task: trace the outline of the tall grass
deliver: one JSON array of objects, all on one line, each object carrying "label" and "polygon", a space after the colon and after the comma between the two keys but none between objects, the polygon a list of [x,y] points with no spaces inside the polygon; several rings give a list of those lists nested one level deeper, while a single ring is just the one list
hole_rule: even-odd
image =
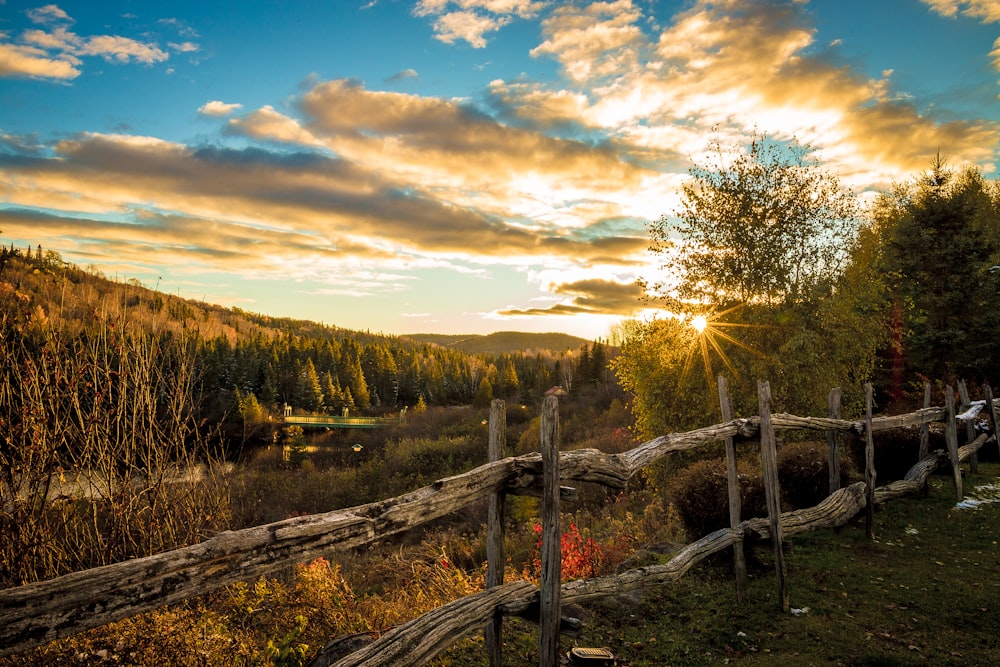
[{"label": "tall grass", "polygon": [[0,586],[15,586],[77,570],[146,555],[202,540],[228,521],[218,464],[197,425],[194,406],[198,379],[192,340],[173,335],[142,333],[121,305],[93,315],[89,327],[68,335],[48,320],[41,309],[30,310],[15,298],[0,309],[0,530]]}]

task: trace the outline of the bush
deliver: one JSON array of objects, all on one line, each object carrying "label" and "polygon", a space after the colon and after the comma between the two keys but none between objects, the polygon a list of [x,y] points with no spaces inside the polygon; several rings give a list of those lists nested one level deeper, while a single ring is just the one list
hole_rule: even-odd
[{"label": "bush", "polygon": [[[668,486],[668,499],[676,510],[689,537],[695,539],[718,529],[729,526],[728,485],[725,458],[700,460],[675,472]],[[826,443],[814,442],[787,443],[777,452],[777,461],[782,510],[800,509],[816,505],[828,495],[828,472]],[[737,467],[740,486],[741,514],[743,519],[768,515],[759,456],[748,456],[739,461]],[[849,481],[850,461],[841,461],[841,487]]]},{"label": "bush", "polygon": [[[668,500],[674,507],[690,539],[695,539],[729,525],[728,488],[727,472],[725,459],[706,459],[694,463],[676,472],[668,485],[667,494]],[[740,460],[737,467],[742,513],[743,518],[766,515],[766,507],[758,461]]]},{"label": "bush", "polygon": [[[879,485],[904,478],[909,469],[918,462],[919,450],[919,427],[899,427],[873,433],[875,468]],[[861,471],[865,470],[865,437],[850,433],[845,438],[845,444],[851,461],[857,470]],[[929,452],[938,449],[947,449],[942,424],[930,424],[929,443]],[[958,429],[963,435],[965,429]]]},{"label": "bush", "polygon": [[[826,442],[808,441],[785,444],[777,453],[777,464],[783,509],[800,509],[814,506],[826,498],[829,492],[829,469],[827,457],[828,447]],[[840,474],[840,488],[846,486],[850,477],[851,461],[842,459]]]}]

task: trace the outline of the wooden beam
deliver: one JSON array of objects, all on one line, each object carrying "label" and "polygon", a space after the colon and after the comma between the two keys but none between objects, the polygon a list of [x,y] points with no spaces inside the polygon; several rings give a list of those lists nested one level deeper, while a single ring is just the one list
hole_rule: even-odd
[{"label": "wooden beam", "polygon": [[758,393],[760,420],[760,442],[764,484],[769,523],[774,552],[779,605],[783,612],[789,612],[790,606],[786,583],[786,569],[783,548],[783,539],[780,508],[780,487],[777,469],[775,435],[770,418],[770,403],[771,399],[769,383],[758,381]]},{"label": "wooden beam", "polygon": [[557,667],[559,663],[559,641],[561,562],[560,542],[561,538],[559,482],[559,427],[558,396],[550,395],[544,399],[541,417],[541,439],[543,478],[543,494],[541,506],[542,541],[541,545],[539,663],[539,667]]},{"label": "wooden beam", "polygon": [[[735,528],[741,523],[741,504],[736,452],[733,438],[728,436],[725,440],[725,447],[727,462],[727,477],[730,523],[730,528]],[[744,545],[741,540],[733,545],[734,567],[738,603],[746,603],[748,586]],[[723,422],[731,421],[733,417],[730,397],[726,380],[723,376],[719,375],[717,380],[721,412]]]}]

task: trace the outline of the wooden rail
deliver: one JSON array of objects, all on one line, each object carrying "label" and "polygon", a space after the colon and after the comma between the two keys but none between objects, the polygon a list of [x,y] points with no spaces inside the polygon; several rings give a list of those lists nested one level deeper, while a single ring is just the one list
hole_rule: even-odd
[{"label": "wooden rail", "polygon": [[[357,507],[281,521],[241,530],[223,532],[200,544],[0,591],[0,657],[62,637],[199,595],[240,580],[249,579],[335,551],[360,547],[416,527],[498,493],[536,493],[543,483],[542,454],[535,453],[491,462],[463,474],[443,479],[405,495]],[[558,479],[593,482],[621,489],[635,473],[668,454],[728,439],[759,439],[760,417],[733,420],[693,431],[660,436],[626,452],[612,455],[591,449],[558,453]],[[745,537],[768,538],[767,519],[754,519],[712,534],[685,548],[663,569],[641,568],[608,581],[571,582],[560,587],[562,603],[620,592],[633,580],[651,583],[681,575],[705,554],[731,547]],[[830,524],[830,520],[845,522],[866,504],[854,485],[835,494],[816,509],[782,514],[780,526],[785,535]],[[769,423],[774,432],[795,429],[866,432],[865,421],[772,414]],[[490,618],[459,626],[480,629],[499,613],[508,614],[524,610],[522,582],[492,587],[493,602],[476,608]],[[946,408],[930,407],[904,415],[871,419],[869,432],[944,420]],[[395,664],[391,661],[341,662],[336,664]],[[938,467],[942,454],[935,454],[925,465]],[[441,633],[436,631],[425,638],[441,643]],[[995,419],[997,404],[991,398],[989,409]],[[463,635],[451,635],[448,646]],[[420,664],[408,658],[407,664]]]}]

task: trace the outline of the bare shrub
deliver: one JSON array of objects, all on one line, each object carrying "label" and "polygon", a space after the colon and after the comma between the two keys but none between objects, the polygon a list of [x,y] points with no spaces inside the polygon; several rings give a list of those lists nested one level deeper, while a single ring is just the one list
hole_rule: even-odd
[{"label": "bare shrub", "polygon": [[0,314],[0,517],[0,584],[12,586],[139,556],[147,555],[204,539],[227,522],[225,479],[215,458],[198,431],[194,412],[197,377],[193,341],[172,335],[141,333],[122,308],[112,315],[96,315],[90,327],[68,337],[35,313],[5,309]]}]

